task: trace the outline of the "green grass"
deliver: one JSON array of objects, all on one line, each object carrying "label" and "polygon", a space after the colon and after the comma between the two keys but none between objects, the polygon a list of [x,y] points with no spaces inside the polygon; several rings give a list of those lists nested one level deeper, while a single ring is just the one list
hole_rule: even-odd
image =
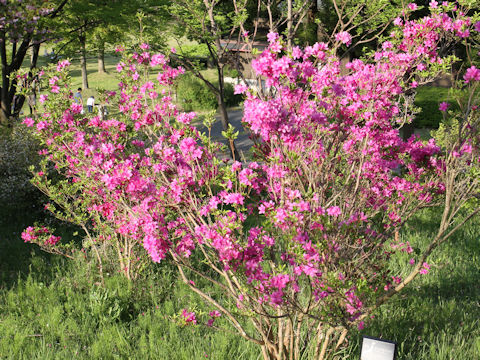
[{"label": "green grass", "polygon": [[418,87],[415,101],[415,105],[421,108],[421,111],[415,116],[414,123],[415,127],[420,128],[438,128],[438,126],[443,117],[442,113],[439,109],[439,104],[442,102],[449,102],[453,107],[451,108],[457,108],[449,95],[449,88],[428,86]]},{"label": "green grass", "polygon": [[[380,310],[377,316],[363,333],[396,341],[399,345],[399,359],[436,359],[440,360],[455,359],[480,359],[480,239],[480,223],[478,219],[460,230],[451,241],[435,251],[429,261],[432,267],[428,275],[420,275],[410,287]],[[411,242],[414,247],[421,249],[426,246],[426,242],[434,236],[434,222],[439,216],[438,212],[430,209],[415,219],[403,235],[403,239]],[[402,269],[404,275],[410,265],[404,265],[410,257],[405,254],[393,263],[394,268]]]},{"label": "green grass", "polygon": [[[120,275],[108,274],[104,287],[99,286],[94,267],[86,262],[72,262],[59,257],[42,253],[32,245],[24,244],[19,238],[20,230],[42,214],[33,212],[28,220],[13,216],[1,221],[0,263],[0,359],[7,359],[101,359],[260,359],[259,349],[236,336],[202,327],[182,327],[175,324],[172,318],[185,307],[202,307],[201,303],[176,279],[174,271],[166,264],[152,266],[148,277],[133,285],[126,282]],[[423,360],[432,359],[474,359],[480,357],[480,245],[478,237],[480,225],[478,220],[462,229],[452,241],[436,251],[430,260],[432,267],[430,274],[417,278],[411,287],[379,310],[375,317],[361,333],[353,333],[349,340],[349,347],[341,353],[341,358],[358,359],[360,348],[360,335],[364,334],[396,341],[399,345],[399,359]],[[431,210],[423,213],[413,221],[402,236],[420,250],[432,236],[437,212]],[[404,265],[409,257],[404,255],[392,260],[392,267],[400,273],[405,273],[410,265]]]}]

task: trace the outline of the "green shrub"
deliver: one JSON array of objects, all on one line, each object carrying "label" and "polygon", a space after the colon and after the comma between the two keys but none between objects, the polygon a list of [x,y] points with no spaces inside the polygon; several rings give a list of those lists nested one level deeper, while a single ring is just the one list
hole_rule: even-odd
[{"label": "green shrub", "polygon": [[0,205],[3,207],[12,205],[18,208],[28,203],[31,205],[37,201],[39,192],[30,184],[31,174],[28,169],[32,165],[38,164],[39,160],[38,152],[39,148],[38,144],[24,125],[17,125],[10,131],[6,131],[0,134]]},{"label": "green shrub", "polygon": [[242,102],[243,98],[244,97],[240,94],[234,94],[234,88],[232,84],[227,83],[226,85],[225,83],[225,100],[227,107],[232,107],[237,106]]},{"label": "green shrub", "polygon": [[[186,74],[179,79],[177,85],[177,101],[183,109],[184,111],[205,110],[214,110],[218,108],[218,103],[215,95],[202,80],[199,79],[190,74]],[[225,102],[228,108],[239,105],[242,100],[242,95],[234,95],[234,86],[226,82],[225,87]],[[213,84],[218,87],[218,82]]]},{"label": "green shrub", "polygon": [[198,79],[189,73],[179,78],[177,85],[177,101],[183,109],[184,111],[201,110],[211,110],[217,108],[217,99],[213,93],[202,80]]},{"label": "green shrub", "polygon": [[237,78],[239,77],[239,73],[236,69],[229,66],[225,66],[227,67],[224,67],[224,76],[227,77]]}]

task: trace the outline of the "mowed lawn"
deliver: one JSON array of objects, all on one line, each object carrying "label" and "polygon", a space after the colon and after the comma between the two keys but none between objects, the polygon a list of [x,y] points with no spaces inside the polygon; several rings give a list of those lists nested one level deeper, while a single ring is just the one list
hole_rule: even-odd
[{"label": "mowed lawn", "polygon": [[[205,326],[183,327],[176,324],[175,320],[183,308],[196,309],[199,315],[208,311],[199,298],[191,294],[177,278],[174,269],[165,263],[150,266],[146,271],[145,278],[131,285],[118,274],[107,273],[105,287],[99,286],[97,273],[92,263],[81,260],[77,262],[41,252],[34,246],[21,242],[20,231],[37,220],[43,220],[44,214],[32,208],[27,219],[24,210],[17,212],[3,209],[0,224],[0,359],[219,359],[261,359],[259,349],[235,335],[227,332],[217,332]],[[405,291],[379,310],[361,333],[353,332],[349,338],[348,348],[338,353],[338,359],[359,359],[361,334],[397,341],[399,350],[399,359],[418,360],[470,360],[480,358],[480,220],[476,219],[462,230],[447,244],[433,253],[429,261],[431,269],[429,274],[420,276]],[[410,222],[401,239],[410,241],[414,249],[422,249],[433,235],[439,214],[434,208],[422,213]],[[405,274],[410,266],[408,262],[410,256],[403,254],[394,258],[391,263],[393,274]],[[71,230],[64,228],[63,235],[68,237]],[[227,325],[223,319],[218,325]]]}]

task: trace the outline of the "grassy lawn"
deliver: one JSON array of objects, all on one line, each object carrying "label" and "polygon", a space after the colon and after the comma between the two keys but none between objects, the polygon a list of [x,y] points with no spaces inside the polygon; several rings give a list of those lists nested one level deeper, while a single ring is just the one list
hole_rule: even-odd
[{"label": "grassy lawn", "polygon": [[452,98],[450,97],[448,88],[428,86],[424,86],[417,89],[417,95],[415,101],[415,105],[421,108],[421,110],[416,116],[414,120],[415,127],[420,128],[438,128],[439,123],[443,117],[442,113],[439,109],[439,104],[442,102],[449,102],[454,108],[459,107],[452,103]]},{"label": "grassy lawn", "polygon": [[[95,358],[108,359],[260,359],[259,349],[232,334],[212,330],[203,326],[193,327],[180,327],[172,320],[185,306],[202,308],[201,300],[190,294],[178,280],[172,268],[168,264],[152,265],[148,270],[149,276],[133,285],[126,282],[121,276],[113,274],[107,276],[104,288],[98,285],[95,272],[89,264],[81,261],[77,263],[55,256],[42,253],[32,245],[24,244],[19,238],[20,231],[33,221],[44,216],[39,212],[32,211],[27,219],[12,213],[1,218],[0,229],[0,359],[91,359]],[[479,219],[465,228],[448,244],[434,253],[430,261],[432,267],[430,274],[418,277],[412,286],[381,309],[361,334],[353,333],[349,339],[349,347],[338,355],[342,359],[358,359],[362,334],[393,340],[399,344],[399,359],[423,360],[475,359],[480,357],[480,282],[480,244],[478,238],[480,223]],[[438,213],[429,209],[414,219],[402,236],[404,240],[409,240],[414,247],[422,248],[433,234]],[[392,267],[396,272],[405,273],[409,267],[406,256],[393,259]]]}]

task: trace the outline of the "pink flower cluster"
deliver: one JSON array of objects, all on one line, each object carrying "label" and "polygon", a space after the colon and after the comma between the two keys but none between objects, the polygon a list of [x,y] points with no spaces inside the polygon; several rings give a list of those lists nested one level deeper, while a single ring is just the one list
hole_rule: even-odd
[{"label": "pink flower cluster", "polygon": [[472,66],[466,70],[464,77],[465,83],[468,83],[472,81],[480,81],[480,70],[474,66]]},{"label": "pink flower cluster", "polygon": [[51,234],[49,229],[45,227],[35,227],[29,226],[22,232],[21,237],[25,242],[35,243],[42,246],[54,246],[62,239],[58,236],[55,236]]},{"label": "pink flower cluster", "polygon": [[186,309],[183,309],[181,316],[187,325],[190,324],[194,325],[198,323],[197,322],[196,316],[194,312],[191,312]]},{"label": "pink flower cluster", "polygon": [[42,0],[16,1],[10,1],[2,0],[0,3],[0,29],[12,43],[15,42],[20,41],[24,34],[28,34],[36,40],[44,40],[48,33],[46,28],[39,26],[40,20],[43,16],[46,16],[54,10],[47,7],[49,4]]},{"label": "pink flower cluster", "polygon": [[352,41],[352,37],[348,32],[344,31],[337,34],[336,35],[336,40],[348,46],[350,45]]}]

